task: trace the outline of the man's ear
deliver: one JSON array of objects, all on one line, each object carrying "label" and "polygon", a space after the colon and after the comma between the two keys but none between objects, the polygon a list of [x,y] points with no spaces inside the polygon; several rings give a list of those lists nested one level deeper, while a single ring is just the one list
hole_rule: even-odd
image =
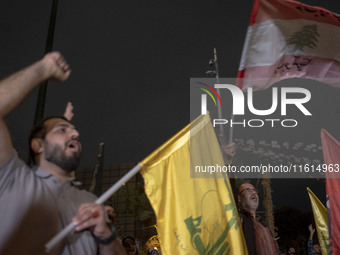
[{"label": "man's ear", "polygon": [[31,147],[35,154],[38,155],[42,153],[43,149],[43,140],[40,138],[33,138],[31,141]]}]

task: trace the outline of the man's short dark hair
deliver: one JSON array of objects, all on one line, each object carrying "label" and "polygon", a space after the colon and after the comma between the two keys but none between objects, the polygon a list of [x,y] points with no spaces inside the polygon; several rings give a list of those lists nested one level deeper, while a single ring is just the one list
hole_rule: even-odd
[{"label": "man's short dark hair", "polygon": [[34,138],[38,138],[45,139],[45,137],[47,133],[47,127],[45,126],[45,122],[51,119],[58,118],[58,119],[62,119],[68,122],[70,122],[68,119],[61,115],[57,115],[53,116],[50,116],[45,118],[37,123],[32,129],[30,133],[29,140],[29,145],[30,157],[31,161],[35,164],[35,154],[31,147],[31,142]]}]

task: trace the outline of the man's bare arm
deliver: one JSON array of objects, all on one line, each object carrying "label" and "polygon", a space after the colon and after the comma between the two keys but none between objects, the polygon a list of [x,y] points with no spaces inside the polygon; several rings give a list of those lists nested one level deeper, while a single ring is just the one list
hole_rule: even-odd
[{"label": "man's bare arm", "polygon": [[12,111],[15,107],[19,105],[28,94],[38,85],[42,82],[48,79],[53,78],[60,81],[64,81],[69,77],[71,70],[61,54],[57,52],[48,53],[41,61],[36,62],[20,71],[19,71],[0,81],[0,166],[4,165],[10,158],[12,153],[12,144],[9,133],[4,121],[4,117]]}]

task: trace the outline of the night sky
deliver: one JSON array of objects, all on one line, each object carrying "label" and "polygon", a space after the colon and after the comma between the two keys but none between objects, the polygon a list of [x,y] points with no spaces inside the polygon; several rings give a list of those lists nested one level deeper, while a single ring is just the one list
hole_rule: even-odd
[{"label": "night sky", "polygon": [[[205,77],[209,59],[213,57],[213,47],[217,48],[221,77],[236,77],[253,1],[249,0],[237,1],[176,1],[149,1],[75,0],[71,1],[59,0],[53,49],[61,52],[71,65],[72,71],[70,79],[63,83],[49,82],[45,115],[63,113],[66,103],[71,100],[75,108],[74,123],[80,132],[83,149],[82,166],[95,166],[99,142],[105,142],[105,165],[140,161],[187,124],[190,120],[189,84],[192,77]],[[31,1],[17,0],[2,0],[0,4],[0,27],[1,39],[0,62],[0,77],[4,77],[17,70],[41,58],[44,54],[47,32],[52,1],[40,0]],[[37,97],[37,89],[6,119],[16,148],[27,151],[27,136],[32,125]],[[310,210],[306,187],[311,185],[296,185],[290,180],[291,188],[287,188],[288,184],[280,185],[281,189],[273,192],[274,204],[290,204],[298,206],[302,209]],[[340,14],[340,6],[337,1],[316,1],[302,1],[312,5],[318,5]],[[319,196],[324,196],[324,185],[322,181],[313,181],[311,188]],[[293,196],[299,193],[305,194],[300,200]],[[282,191],[286,191],[283,200]]]}]

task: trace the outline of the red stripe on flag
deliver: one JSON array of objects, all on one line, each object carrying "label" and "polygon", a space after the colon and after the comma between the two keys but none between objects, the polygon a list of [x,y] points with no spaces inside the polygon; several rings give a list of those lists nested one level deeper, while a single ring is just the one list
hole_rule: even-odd
[{"label": "red stripe on flag", "polygon": [[243,89],[243,80],[245,73],[245,69],[241,70],[239,70],[237,75],[236,86],[240,88],[241,89]]},{"label": "red stripe on flag", "polygon": [[259,6],[260,4],[260,0],[255,0],[254,2],[253,9],[251,14],[250,23],[249,21],[249,26],[251,26],[256,23],[256,18],[258,11]]},{"label": "red stripe on flag", "polygon": [[[256,23],[260,23],[269,19],[283,19],[287,20],[294,19],[300,19],[311,20],[319,22],[333,25],[340,26],[340,15],[332,12],[324,8],[319,7],[315,6],[311,6],[297,1],[289,0],[256,0],[253,7],[257,9],[252,12],[256,12]],[[259,2],[259,5],[255,5],[256,2]],[[253,17],[250,18],[253,20]]]},{"label": "red stripe on flag", "polygon": [[[330,224],[329,229],[330,233],[329,238],[331,246],[330,251],[334,252],[331,254],[340,254],[340,195],[340,180],[338,179],[340,175],[339,173],[334,172],[335,167],[332,172],[326,172],[326,192],[328,197],[329,205]],[[334,166],[336,164],[340,164],[340,143],[325,130],[323,129],[321,132],[321,137],[324,159],[325,164],[330,170],[330,166]]]}]

